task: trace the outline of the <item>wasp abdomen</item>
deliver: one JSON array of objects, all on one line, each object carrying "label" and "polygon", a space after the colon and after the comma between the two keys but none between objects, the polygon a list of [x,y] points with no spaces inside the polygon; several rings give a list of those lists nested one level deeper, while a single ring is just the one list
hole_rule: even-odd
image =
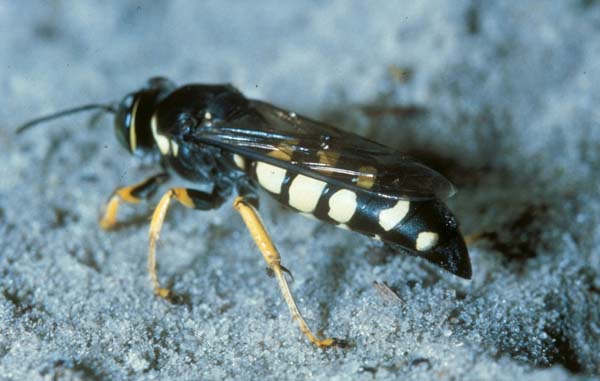
[{"label": "wasp abdomen", "polygon": [[402,247],[424,258],[461,277],[470,278],[471,268],[467,250],[456,220],[444,204],[438,200],[412,201],[381,197],[370,193],[345,188],[277,166],[262,161],[249,161],[238,155],[234,155],[234,160],[237,166],[244,170],[277,200],[283,204],[291,207],[306,216],[311,216],[339,227],[362,233],[378,240]]}]

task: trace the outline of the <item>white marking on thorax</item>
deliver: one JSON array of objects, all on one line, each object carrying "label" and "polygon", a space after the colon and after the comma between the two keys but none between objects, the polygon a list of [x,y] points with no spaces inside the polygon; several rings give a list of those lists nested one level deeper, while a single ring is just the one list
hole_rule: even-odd
[{"label": "white marking on thorax", "polygon": [[289,189],[289,205],[303,212],[312,213],[316,207],[318,203],[326,183],[323,181],[302,175],[297,175],[292,182]]},{"label": "white marking on thorax", "polygon": [[356,210],[357,206],[357,196],[355,192],[345,189],[341,189],[332,195],[329,200],[329,210],[328,214],[331,218],[340,223],[344,223],[349,222]]},{"label": "white marking on thorax", "polygon": [[281,194],[281,188],[287,172],[285,169],[263,162],[258,161],[260,162],[256,162],[256,173],[257,179],[260,185],[269,191],[276,194]]},{"label": "white marking on thorax", "polygon": [[416,242],[416,249],[419,251],[426,251],[430,249],[436,245],[438,241],[439,237],[438,233],[426,231],[418,234]]},{"label": "white marking on thorax", "polygon": [[405,200],[399,200],[392,208],[381,210],[379,214],[379,225],[386,231],[390,230],[401,222],[409,212],[410,202]]},{"label": "white marking on thorax", "polygon": [[178,155],[179,147],[178,143],[174,140],[170,140],[171,150],[173,156],[177,157]]},{"label": "white marking on thorax", "polygon": [[169,153],[170,148],[170,144],[169,140],[166,136],[159,134],[157,130],[157,126],[156,115],[153,115],[151,119],[151,128],[153,136],[153,137],[161,153],[161,154],[166,155]]}]

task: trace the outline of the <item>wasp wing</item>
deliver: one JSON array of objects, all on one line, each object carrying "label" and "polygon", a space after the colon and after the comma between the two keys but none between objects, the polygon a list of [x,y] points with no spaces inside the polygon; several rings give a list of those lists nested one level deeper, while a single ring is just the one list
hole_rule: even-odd
[{"label": "wasp wing", "polygon": [[450,197],[454,192],[454,186],[439,173],[407,156],[390,148],[352,133],[342,131],[326,124],[311,120],[261,101],[250,100],[247,108],[222,120],[216,120],[196,129],[191,136],[194,141],[218,146],[251,159],[265,162],[354,190],[372,193],[389,198],[415,200]]}]

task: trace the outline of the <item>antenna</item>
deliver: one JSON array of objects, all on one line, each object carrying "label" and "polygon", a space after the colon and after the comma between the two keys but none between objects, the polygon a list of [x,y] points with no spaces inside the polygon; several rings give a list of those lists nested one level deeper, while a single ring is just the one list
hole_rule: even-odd
[{"label": "antenna", "polygon": [[20,134],[32,127],[41,123],[62,117],[81,112],[95,109],[99,109],[111,113],[116,113],[116,109],[113,105],[97,104],[88,104],[61,111],[34,119],[18,127],[16,131],[17,134]]}]

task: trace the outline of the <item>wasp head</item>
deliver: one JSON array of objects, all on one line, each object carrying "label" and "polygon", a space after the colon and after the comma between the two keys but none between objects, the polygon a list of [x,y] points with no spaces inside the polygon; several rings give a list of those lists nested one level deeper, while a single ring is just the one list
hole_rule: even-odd
[{"label": "wasp head", "polygon": [[52,114],[33,119],[23,124],[17,128],[16,133],[20,134],[37,125],[66,116],[89,110],[99,110],[115,114],[115,132],[120,143],[132,153],[137,154],[152,149],[154,145],[151,128],[151,117],[157,106],[165,97],[175,89],[175,85],[167,79],[160,77],[150,79],[145,87],[138,91],[126,95],[116,108],[113,104],[88,104],[56,112]]},{"label": "wasp head", "polygon": [[116,111],[114,124],[116,136],[121,144],[133,154],[142,153],[153,148],[155,143],[152,135],[151,126],[151,118],[156,108],[157,104],[165,98],[175,87],[173,83],[167,79],[161,77],[157,77],[149,80],[146,87],[138,91],[130,93],[123,98]]}]

